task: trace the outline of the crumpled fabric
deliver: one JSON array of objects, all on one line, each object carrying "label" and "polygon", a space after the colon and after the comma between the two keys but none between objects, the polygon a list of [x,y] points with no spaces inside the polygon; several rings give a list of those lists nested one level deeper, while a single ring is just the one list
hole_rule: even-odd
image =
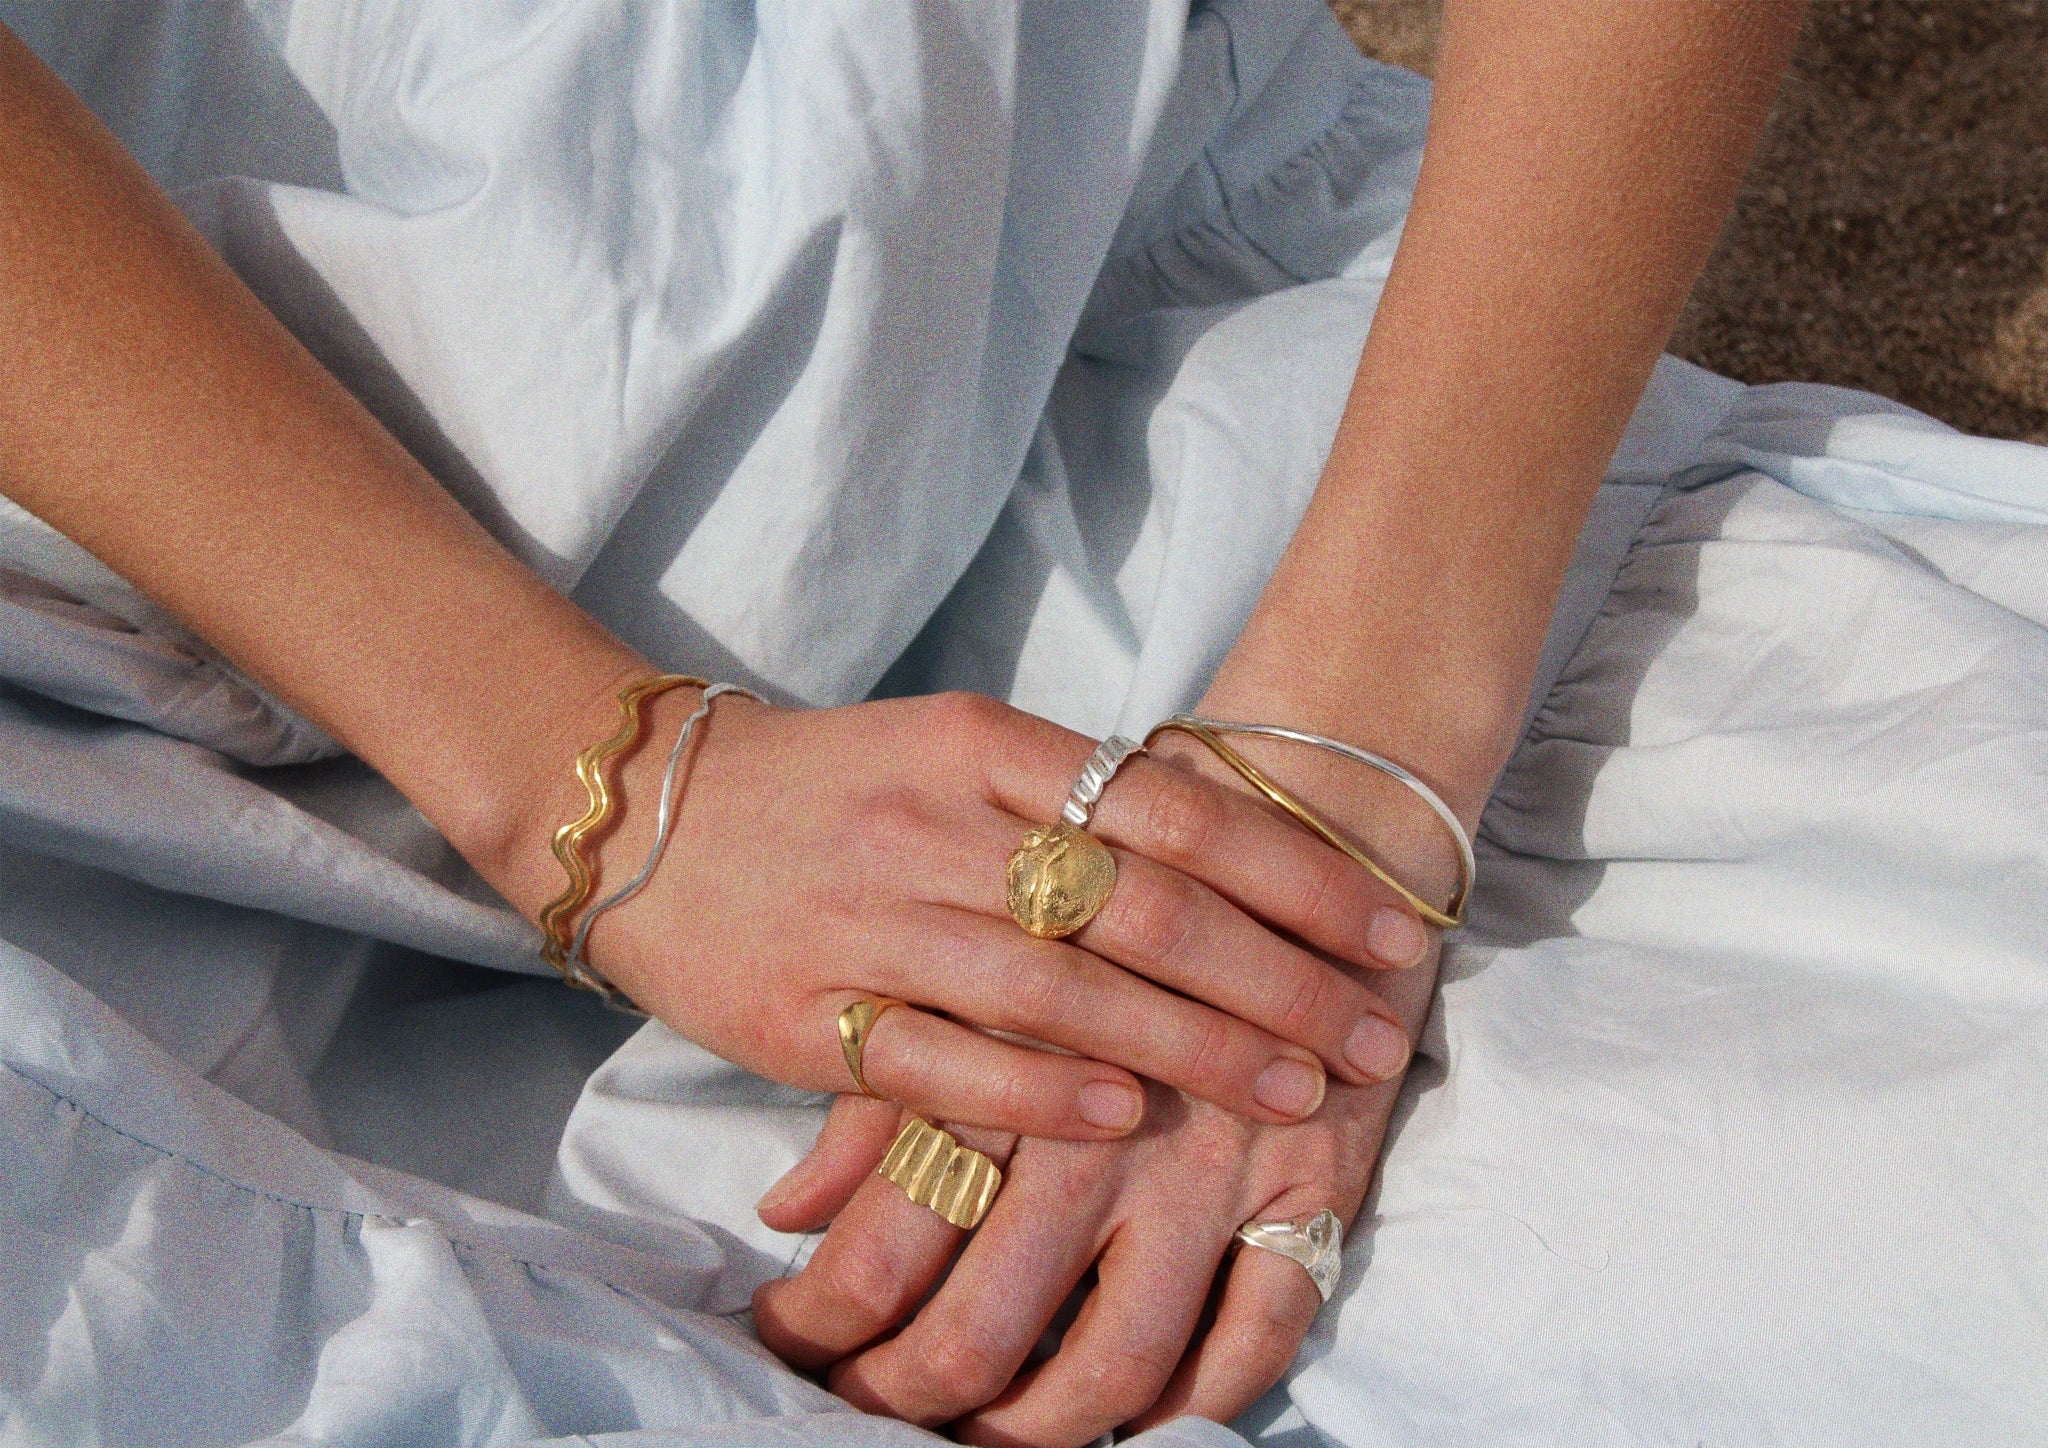
[{"label": "crumpled fabric", "polygon": [[[794,8],[73,3],[3,12],[105,117],[276,311],[499,536],[662,662],[754,681],[793,701],[976,687],[1094,732],[1140,727],[1197,697],[1306,506],[1398,239],[1426,119],[1426,84],[1361,61],[1315,2],[1131,7],[1088,31],[1060,8],[876,4],[824,19]],[[1744,386],[1665,360],[1594,503],[1543,651],[1526,730],[1481,829],[1482,875],[1339,1291],[1286,1383],[1236,1425],[1169,1424],[1158,1444],[2026,1441],[2048,1433],[2042,1196],[2048,970],[2042,924],[2048,453],[1959,435],[1889,402],[1832,388]],[[0,1439],[34,1442],[893,1443],[927,1435],[853,1413],[758,1353],[739,1315],[755,1282],[801,1263],[812,1242],[766,1232],[751,1202],[810,1143],[823,1107],[538,979],[533,936],[398,796],[18,509],[0,522],[0,1191]]]}]

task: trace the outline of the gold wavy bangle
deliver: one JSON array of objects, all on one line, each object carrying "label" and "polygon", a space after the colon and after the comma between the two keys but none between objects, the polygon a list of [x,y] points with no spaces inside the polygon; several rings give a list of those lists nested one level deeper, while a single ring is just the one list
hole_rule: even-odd
[{"label": "gold wavy bangle", "polygon": [[659,673],[624,687],[616,697],[621,719],[613,734],[579,753],[574,770],[587,793],[588,807],[582,816],[558,828],[551,840],[551,850],[568,876],[568,888],[541,910],[538,921],[544,937],[542,958],[566,975],[574,914],[586,904],[595,887],[596,875],[584,854],[585,841],[609,822],[617,803],[604,771],[615,757],[638,742],[643,730],[642,706],[651,699],[681,686],[709,688],[707,681],[691,676]]},{"label": "gold wavy bangle", "polygon": [[1406,901],[1424,921],[1441,929],[1455,929],[1463,923],[1465,896],[1462,890],[1453,901],[1450,913],[1440,909],[1416,894],[1299,800],[1278,785],[1210,729],[1190,719],[1169,719],[1154,727],[1143,742],[1148,748],[1162,733],[1179,732],[1195,738],[1262,795],[1332,847],[1346,855]]}]

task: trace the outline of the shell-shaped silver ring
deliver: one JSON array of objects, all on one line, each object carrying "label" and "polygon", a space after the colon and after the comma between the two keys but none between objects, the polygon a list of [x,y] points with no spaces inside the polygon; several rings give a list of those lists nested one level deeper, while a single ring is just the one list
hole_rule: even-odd
[{"label": "shell-shaped silver ring", "polygon": [[1342,1274],[1342,1224],[1334,1212],[1327,1209],[1283,1220],[1246,1222],[1235,1234],[1236,1240],[1247,1246],[1276,1253],[1298,1263],[1307,1271],[1325,1304],[1332,1298]]}]

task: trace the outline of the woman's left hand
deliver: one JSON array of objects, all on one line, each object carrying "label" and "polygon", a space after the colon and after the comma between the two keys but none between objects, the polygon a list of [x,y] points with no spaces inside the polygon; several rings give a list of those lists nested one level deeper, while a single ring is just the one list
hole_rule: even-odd
[{"label": "woman's left hand", "polygon": [[[901,1119],[892,1105],[844,1098],[814,1154],[783,1198],[762,1209],[775,1225],[799,1229],[836,1214],[831,1230],[802,1274],[767,1285],[756,1295],[756,1325],[764,1343],[797,1366],[830,1367],[827,1385],[859,1407],[931,1426],[954,1422],[964,1442],[1081,1445],[1112,1429],[1193,1414],[1228,1422],[1281,1378],[1323,1303],[1305,1269],[1271,1252],[1245,1251],[1225,1261],[1237,1228],[1249,1219],[1281,1219],[1331,1208],[1349,1227],[1365,1194],[1397,1087],[1332,1084],[1324,1108],[1310,1121],[1280,1127],[1252,1122],[1154,1086],[1146,1125],[1128,1140],[1094,1144],[1027,1139],[1015,1145],[998,1200],[938,1291],[896,1335],[876,1341],[926,1295],[965,1236],[872,1171]],[[1098,1277],[1054,1356],[1033,1366],[1030,1360],[1046,1329],[1091,1267]],[[1224,1285],[1213,1322],[1196,1338],[1218,1271]],[[984,1151],[1002,1143],[973,1138]]]}]

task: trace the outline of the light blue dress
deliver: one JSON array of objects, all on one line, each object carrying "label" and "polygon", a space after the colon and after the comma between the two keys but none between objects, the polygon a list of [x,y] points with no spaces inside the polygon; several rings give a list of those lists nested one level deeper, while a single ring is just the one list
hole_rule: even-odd
[{"label": "light blue dress", "polygon": [[[660,664],[747,682],[795,705],[964,686],[1101,735],[1190,704],[1235,636],[1312,491],[1406,213],[1428,109],[1422,80],[1360,59],[1318,0],[465,3],[448,0],[0,4],[0,15],[86,98],[272,309],[502,540]],[[1486,873],[1346,1281],[1290,1382],[1238,1428],[1269,1442],[1969,1441],[2048,1424],[2035,1364],[2048,1359],[2036,1148],[2011,1149],[2048,1108],[2048,946],[2037,918],[2048,798],[2048,468],[2039,449],[1971,440],[1862,394],[1739,386],[1667,361],[1597,501],[1546,647],[1525,741],[1486,820]],[[533,935],[392,791],[64,538],[0,506],[0,1443],[852,1444],[928,1437],[851,1411],[753,1345],[743,1313],[753,1286],[810,1247],[761,1228],[750,1204],[815,1135],[822,1107],[558,988],[535,959]],[[1780,1365],[1754,1304],[1836,1372]],[[1937,1168],[1975,1211],[1960,1223],[1915,1186]],[[1192,1420],[1145,1436],[1158,1446],[1242,1441]],[[1888,1167],[1851,1147],[1883,1121]],[[1768,1069],[1722,1069],[1731,1040]],[[1773,1009],[1716,1015],[1761,990]]]}]

